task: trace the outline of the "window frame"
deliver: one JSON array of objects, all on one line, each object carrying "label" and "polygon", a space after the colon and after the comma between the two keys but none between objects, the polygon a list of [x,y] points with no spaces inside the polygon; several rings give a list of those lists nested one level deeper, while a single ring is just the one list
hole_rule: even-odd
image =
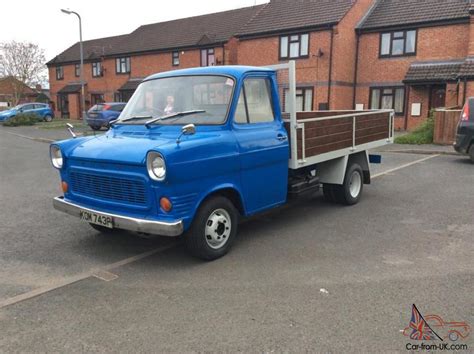
[{"label": "window frame", "polygon": [[[217,60],[216,62],[216,57],[215,48],[204,48],[200,50],[200,57],[201,67],[206,67],[210,66],[209,63],[209,57],[212,55],[214,58],[214,65],[211,66],[216,66]],[[206,65],[203,65],[203,59],[202,61],[203,56],[204,55],[202,55],[205,50],[206,54]],[[212,53],[209,52],[213,51],[212,52]]]},{"label": "window frame", "polygon": [[[417,56],[418,34],[418,29],[408,29],[404,30],[397,30],[381,32],[379,38],[379,58],[387,58],[413,56]],[[414,31],[415,33],[415,45],[414,52],[406,52],[407,37],[407,33]],[[393,54],[393,46],[394,40],[399,40],[403,39],[403,54]],[[383,36],[388,34],[390,35],[389,44],[389,54],[382,54],[382,50]],[[399,32],[403,32],[403,36],[399,38],[394,38],[394,34]]]},{"label": "window frame", "polygon": [[[105,103],[105,95],[102,93],[91,93],[91,100],[90,98],[91,107],[95,105]],[[97,97],[100,97],[101,102],[99,102],[97,101]]]},{"label": "window frame", "polygon": [[56,66],[56,80],[63,80],[64,78],[64,67],[62,66]]},{"label": "window frame", "polygon": [[[103,76],[103,72],[102,65],[101,61],[96,61],[91,63],[91,71],[92,77],[96,78],[101,77]],[[98,73],[97,70],[97,65],[98,67]]]},{"label": "window frame", "polygon": [[[179,51],[173,51],[172,54],[172,66],[179,66],[180,64],[180,55]],[[177,60],[177,63],[174,61]]]},{"label": "window frame", "polygon": [[[308,112],[304,110],[306,101],[305,102],[306,97],[305,93],[308,89],[312,92],[311,96],[312,96],[311,106],[311,110],[309,112],[313,111],[314,109],[314,92],[315,94],[314,86],[297,86],[295,91],[301,90],[303,94],[299,95],[297,93],[295,97],[302,96],[303,100],[303,111],[301,112]],[[287,113],[286,108],[286,96],[288,92],[289,94],[289,88],[283,88],[283,102],[282,112]]]},{"label": "window frame", "polygon": [[[308,59],[310,55],[310,33],[308,32],[304,32],[304,33],[280,35],[279,40],[279,51],[278,53],[279,61],[287,60],[300,59]],[[305,35],[309,36],[308,37],[308,41],[307,54],[305,55],[301,55],[302,44],[302,40],[301,38]],[[299,52],[297,57],[291,57],[290,54],[290,48],[292,43],[299,43]],[[287,45],[286,56],[282,56],[282,38],[287,38]],[[290,39],[294,36],[298,36],[298,40],[292,40]]]},{"label": "window frame", "polygon": [[[124,57],[116,57],[115,60],[115,68],[116,74],[127,74],[131,73],[131,58],[130,56],[126,56]],[[122,66],[123,62],[125,64],[126,70],[124,71],[122,71]]]},{"label": "window frame", "polygon": [[[395,112],[395,115],[400,116],[404,116],[406,112],[406,99],[407,101],[406,94],[407,90],[405,86],[387,86],[385,87],[376,86],[370,87],[369,94],[369,109],[381,109],[382,105],[383,97],[388,96],[392,96],[392,108]],[[395,107],[396,103],[395,101],[396,97],[396,90],[400,89],[404,90],[403,91],[403,108],[402,112],[395,111]],[[380,90],[380,95],[378,105],[379,108],[372,108],[372,103],[373,91]],[[393,91],[391,95],[385,94],[382,91],[390,89]]]},{"label": "window frame", "polygon": [[74,71],[75,69],[75,77],[80,77],[80,64],[75,64]]},{"label": "window frame", "polygon": [[[271,81],[269,77],[265,76],[255,76],[251,75],[253,76],[248,76],[243,79],[240,92],[237,98],[236,105],[238,104],[240,98],[240,94],[243,94],[245,112],[246,116],[246,123],[236,122],[235,119],[235,114],[237,110],[236,107],[234,110],[233,123],[240,127],[250,127],[258,125],[267,124],[274,124],[276,121],[276,115],[274,103],[274,89]],[[269,91],[268,91],[273,118],[273,121],[256,122],[252,122],[251,119],[249,110],[248,106],[247,95],[245,85],[246,80],[254,80],[256,79],[265,80],[266,84]]]}]

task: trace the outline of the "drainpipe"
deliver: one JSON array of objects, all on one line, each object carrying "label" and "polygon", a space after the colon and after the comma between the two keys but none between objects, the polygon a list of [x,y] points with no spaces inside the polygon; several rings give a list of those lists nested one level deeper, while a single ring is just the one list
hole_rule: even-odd
[{"label": "drainpipe", "polygon": [[408,120],[410,104],[409,100],[410,98],[410,93],[411,87],[410,85],[406,85],[406,89],[405,106],[405,113],[404,130],[407,131],[408,129]]},{"label": "drainpipe", "polygon": [[334,32],[334,26],[332,26],[331,29],[330,49],[330,56],[329,69],[328,88],[328,95],[327,93],[328,101],[328,110],[330,110],[331,91],[332,81],[332,72],[333,52]]},{"label": "drainpipe", "polygon": [[354,74],[353,85],[353,98],[352,105],[354,110],[355,110],[356,104],[356,92],[358,77],[358,68],[359,56],[360,36],[360,31],[356,29],[356,45],[355,64]]},{"label": "drainpipe", "polygon": [[462,107],[466,101],[467,91],[467,77],[465,77],[464,80],[463,96]]}]

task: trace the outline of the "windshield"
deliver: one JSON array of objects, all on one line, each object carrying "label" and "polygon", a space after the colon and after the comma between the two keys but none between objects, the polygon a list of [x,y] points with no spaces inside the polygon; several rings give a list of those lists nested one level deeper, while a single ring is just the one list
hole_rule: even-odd
[{"label": "windshield", "polygon": [[[148,121],[153,120],[153,124],[199,124],[203,125],[210,124],[221,124],[225,122],[234,86],[234,79],[222,76],[182,76],[152,80],[141,83],[122,113],[117,123],[122,124],[144,124]],[[162,119],[167,117],[172,119]]]}]

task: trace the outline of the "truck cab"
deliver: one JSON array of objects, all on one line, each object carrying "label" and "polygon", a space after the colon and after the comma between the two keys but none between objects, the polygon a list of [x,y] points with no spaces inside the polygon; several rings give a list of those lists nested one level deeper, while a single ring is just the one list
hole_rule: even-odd
[{"label": "truck cab", "polygon": [[[56,209],[80,218],[101,232],[113,232],[116,228],[156,235],[173,236],[184,235],[184,243],[192,255],[211,261],[227,253],[236,237],[239,217],[252,215],[287,203],[291,191],[312,189],[320,185],[314,166],[302,163],[299,169],[291,169],[292,155],[289,139],[288,123],[282,118],[276,70],[256,67],[222,66],[181,70],[153,75],[143,81],[119,117],[104,135],[75,138],[51,144],[50,151],[52,164],[59,172],[64,195],[54,198],[53,204]],[[364,178],[363,167],[358,170],[360,185],[355,196],[358,201]],[[338,199],[331,183],[326,183],[329,198]],[[333,158],[345,159],[344,174],[347,166],[347,153]],[[337,172],[332,178],[341,179]]]}]

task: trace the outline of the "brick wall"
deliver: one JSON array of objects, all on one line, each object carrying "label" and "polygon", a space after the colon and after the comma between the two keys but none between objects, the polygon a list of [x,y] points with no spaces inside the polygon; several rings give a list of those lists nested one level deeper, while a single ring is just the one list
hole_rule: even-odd
[{"label": "brick wall", "polygon": [[[356,103],[361,103],[368,107],[370,86],[378,86],[401,85],[407,71],[412,62],[419,61],[463,60],[468,54],[470,24],[446,25],[445,26],[422,28],[418,29],[417,48],[417,56],[411,56],[395,58],[379,58],[380,33],[370,33],[361,35],[360,40]],[[428,116],[429,98],[429,88],[425,86],[413,87],[409,90],[410,97],[408,108],[403,117],[397,116],[396,121],[396,129],[403,129],[407,118],[407,129],[412,129],[425,120]],[[449,105],[456,102],[457,89],[451,85],[447,85],[446,103]],[[422,103],[422,117],[411,117],[411,103]]]}]

